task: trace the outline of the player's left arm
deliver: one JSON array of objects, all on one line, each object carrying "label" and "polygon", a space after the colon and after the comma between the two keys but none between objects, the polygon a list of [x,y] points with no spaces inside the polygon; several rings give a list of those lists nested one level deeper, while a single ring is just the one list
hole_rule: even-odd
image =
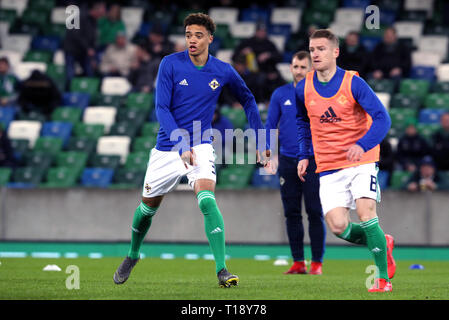
[{"label": "player's left arm", "polygon": [[269,154],[270,146],[267,139],[264,141],[259,141],[259,136],[258,134],[259,130],[265,130],[265,129],[261,120],[257,105],[254,96],[246,85],[244,81],[232,66],[228,65],[229,67],[228,75],[229,79],[228,83],[227,83],[231,91],[236,97],[240,103],[243,107],[250,126],[256,133],[256,138],[257,150],[264,153],[269,158]]},{"label": "player's left arm", "polygon": [[391,126],[391,119],[385,107],[374,92],[364,80],[357,76],[353,76],[352,83],[352,94],[354,98],[372,118],[372,123],[369,129],[363,137],[356,142],[356,145],[351,147],[348,151],[348,160],[352,161],[356,161],[360,159],[363,153],[373,148],[382,142]]}]

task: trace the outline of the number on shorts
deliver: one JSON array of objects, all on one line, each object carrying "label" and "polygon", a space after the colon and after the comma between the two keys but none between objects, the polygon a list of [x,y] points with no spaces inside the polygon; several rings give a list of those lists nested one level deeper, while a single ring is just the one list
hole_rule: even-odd
[{"label": "number on shorts", "polygon": [[376,176],[371,175],[371,177],[370,190],[374,192],[377,192],[377,180]]}]

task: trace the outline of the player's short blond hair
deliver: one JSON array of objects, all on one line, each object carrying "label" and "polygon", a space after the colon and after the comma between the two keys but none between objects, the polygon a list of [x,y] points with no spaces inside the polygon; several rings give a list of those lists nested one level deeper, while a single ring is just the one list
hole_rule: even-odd
[{"label": "player's short blond hair", "polygon": [[325,39],[327,39],[332,43],[338,48],[339,46],[339,40],[337,36],[328,29],[318,29],[311,34],[309,39],[327,38]]}]

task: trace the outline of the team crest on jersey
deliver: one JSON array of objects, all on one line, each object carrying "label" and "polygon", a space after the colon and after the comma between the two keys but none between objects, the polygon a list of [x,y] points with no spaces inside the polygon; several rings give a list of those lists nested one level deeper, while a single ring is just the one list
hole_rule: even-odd
[{"label": "team crest on jersey", "polygon": [[149,193],[151,189],[150,185],[147,183],[145,185],[146,192]]},{"label": "team crest on jersey", "polygon": [[215,91],[220,85],[216,79],[213,79],[209,84],[209,85],[211,88],[211,89]]},{"label": "team crest on jersey", "polygon": [[337,100],[339,104],[344,105],[348,102],[348,100],[344,95],[340,95],[337,99]]}]

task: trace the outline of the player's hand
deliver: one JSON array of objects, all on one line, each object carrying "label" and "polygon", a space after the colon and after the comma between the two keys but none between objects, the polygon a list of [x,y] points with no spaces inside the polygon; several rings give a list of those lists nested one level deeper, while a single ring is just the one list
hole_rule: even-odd
[{"label": "player's hand", "polygon": [[194,166],[196,166],[196,156],[193,149],[192,149],[182,153],[181,158],[183,161],[187,170],[188,167],[187,164]]},{"label": "player's hand", "polygon": [[257,149],[256,155],[256,159],[257,163],[266,168],[269,164],[270,160],[271,152],[270,150],[266,150],[262,152],[262,155],[260,154],[258,150]]},{"label": "player's hand", "polygon": [[365,153],[362,147],[356,144],[352,146],[347,150],[347,160],[351,162],[355,162],[360,161],[364,153]]},{"label": "player's hand", "polygon": [[307,173],[307,171],[306,171],[309,164],[309,159],[303,159],[298,162],[297,169],[298,176],[302,182],[305,182],[305,178],[304,177]]}]

